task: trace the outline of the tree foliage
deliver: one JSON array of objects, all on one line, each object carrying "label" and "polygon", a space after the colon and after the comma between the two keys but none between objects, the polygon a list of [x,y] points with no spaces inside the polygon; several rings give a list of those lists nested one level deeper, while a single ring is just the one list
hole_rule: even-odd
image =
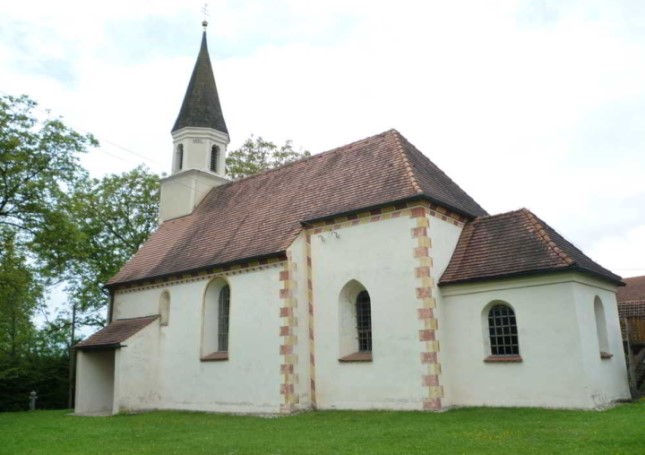
[{"label": "tree foliage", "polygon": [[[136,252],[157,226],[159,201],[159,178],[142,165],[126,173],[109,175],[101,179],[91,179],[75,194],[71,211],[74,215],[83,243],[82,253],[76,257],[68,271],[68,278],[70,297],[79,310],[93,312],[104,309],[108,297],[102,287]],[[96,325],[99,320],[95,318],[86,322]]]},{"label": "tree foliage", "polygon": [[287,140],[281,147],[258,136],[257,138],[251,135],[240,148],[229,153],[226,162],[227,174],[231,179],[236,180],[242,178],[298,160],[310,156],[310,152],[301,150],[294,150],[291,140]]},{"label": "tree foliage", "polygon": [[78,233],[66,207],[70,193],[88,177],[79,162],[79,154],[98,143],[91,135],[82,135],[69,128],[59,119],[47,118],[39,121],[35,111],[37,103],[25,96],[18,97],[4,96],[0,98],[0,226],[4,228],[0,235],[11,233],[17,243],[28,246],[32,259],[41,262],[39,270],[42,276],[55,276],[65,269],[66,261],[77,253]]},{"label": "tree foliage", "polygon": [[[105,320],[103,311],[107,298],[102,286],[135,252],[157,225],[159,179],[142,166],[124,174],[91,179],[80,164],[79,157],[87,148],[98,145],[93,136],[76,133],[59,119],[39,119],[35,102],[26,97],[0,97],[0,411],[26,409],[30,390],[38,391],[40,407],[64,407],[67,403],[69,351],[76,341],[70,338],[75,326],[82,324],[103,325]],[[52,282],[66,282],[70,306],[38,330],[35,326],[33,317],[42,304],[43,286]],[[78,311],[80,319],[72,318]]]},{"label": "tree foliage", "polygon": [[29,268],[25,257],[19,252],[13,235],[7,234],[2,242],[0,252],[0,357],[15,359],[23,354],[35,333],[31,320],[41,301],[42,293],[42,288],[37,281],[33,273]]},{"label": "tree foliage", "polygon": [[5,233],[0,249],[0,411],[24,410],[28,408],[29,393],[33,390],[38,390],[40,407],[64,407],[67,394],[67,367],[68,361],[67,346],[62,338],[65,332],[49,325],[40,330],[35,329],[32,318],[42,305],[42,287],[37,276],[29,267],[28,260],[16,242],[13,233]]}]

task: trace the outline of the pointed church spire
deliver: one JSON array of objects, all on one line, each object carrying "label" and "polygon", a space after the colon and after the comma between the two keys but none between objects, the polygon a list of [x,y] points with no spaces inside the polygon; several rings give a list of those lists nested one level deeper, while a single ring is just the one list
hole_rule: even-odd
[{"label": "pointed church spire", "polygon": [[220,103],[207,47],[206,32],[207,21],[203,21],[204,31],[198,57],[178,116],[171,133],[173,140],[172,169],[170,175],[161,180],[160,211],[160,222],[190,214],[212,187],[230,182],[226,177],[226,163],[227,147],[230,140]]},{"label": "pointed church spire", "polygon": [[202,24],[204,28],[200,50],[197,59],[180,111],[172,130],[173,133],[178,130],[185,127],[195,127],[210,128],[228,134],[220,103],[207,46],[206,29],[207,23],[205,20]]}]

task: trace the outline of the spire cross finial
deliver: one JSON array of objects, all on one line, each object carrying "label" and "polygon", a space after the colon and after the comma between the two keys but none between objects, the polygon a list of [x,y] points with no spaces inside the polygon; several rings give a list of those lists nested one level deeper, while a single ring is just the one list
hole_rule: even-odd
[{"label": "spire cross finial", "polygon": [[208,8],[208,3],[204,3],[204,4],[201,10],[203,14],[204,18],[202,22],[202,25],[205,32],[208,24],[207,17],[209,17]]}]

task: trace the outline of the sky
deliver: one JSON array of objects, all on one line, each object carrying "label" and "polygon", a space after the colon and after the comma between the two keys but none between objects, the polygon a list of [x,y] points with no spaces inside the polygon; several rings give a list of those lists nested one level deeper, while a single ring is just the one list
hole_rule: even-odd
[{"label": "sky", "polygon": [[[290,0],[217,0],[208,3],[208,43],[223,110],[231,138],[231,151],[252,134],[280,144],[290,138],[296,147],[317,153],[395,128],[492,214],[526,207],[601,264],[623,277],[645,275],[645,2],[613,0],[436,1]],[[170,130],[177,115],[199,49],[203,1],[186,0],[84,2],[38,1],[0,3],[0,94],[26,94],[38,101],[43,115],[60,116],[76,130],[93,133],[102,144],[82,159],[94,177],[126,171],[142,163],[157,173],[170,172],[172,145]]]}]

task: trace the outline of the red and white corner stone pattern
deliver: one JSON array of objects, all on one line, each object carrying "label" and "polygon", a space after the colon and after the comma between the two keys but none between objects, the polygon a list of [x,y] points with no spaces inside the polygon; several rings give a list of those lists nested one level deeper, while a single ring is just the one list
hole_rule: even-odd
[{"label": "red and white corner stone pattern", "polygon": [[421,362],[428,367],[421,379],[421,386],[427,390],[426,397],[423,402],[423,409],[437,411],[442,409],[443,388],[440,383],[441,366],[438,359],[439,347],[439,342],[437,338],[438,322],[435,316],[436,301],[433,295],[434,282],[431,275],[432,259],[430,253],[432,245],[428,232],[430,221],[430,210],[426,207],[413,207],[410,212],[410,217],[415,221],[411,231],[412,238],[416,239],[417,243],[413,250],[414,258],[418,261],[415,270],[415,276],[417,280],[416,297],[421,303],[421,307],[417,309],[418,319],[422,322],[422,327],[419,331],[419,340],[422,344]]},{"label": "red and white corner stone pattern", "polygon": [[280,297],[282,304],[280,311],[281,322],[280,331],[280,336],[282,340],[280,347],[280,354],[282,357],[282,362],[280,367],[282,378],[282,382],[280,386],[280,392],[283,397],[283,401],[281,408],[281,413],[289,413],[293,411],[298,403],[300,397],[295,393],[295,389],[298,379],[295,369],[298,360],[295,351],[297,343],[297,337],[295,332],[297,325],[297,321],[296,310],[297,306],[295,272],[296,265],[292,260],[290,251],[287,254],[287,260],[279,274],[280,280],[282,284],[280,291]]},{"label": "red and white corner stone pattern", "polygon": [[308,231],[306,234],[306,260],[308,308],[308,318],[309,322],[308,329],[310,361],[310,395],[311,405],[315,410],[316,406],[316,369],[315,346],[314,321],[314,307],[313,294],[312,271],[311,242],[311,235]]}]

